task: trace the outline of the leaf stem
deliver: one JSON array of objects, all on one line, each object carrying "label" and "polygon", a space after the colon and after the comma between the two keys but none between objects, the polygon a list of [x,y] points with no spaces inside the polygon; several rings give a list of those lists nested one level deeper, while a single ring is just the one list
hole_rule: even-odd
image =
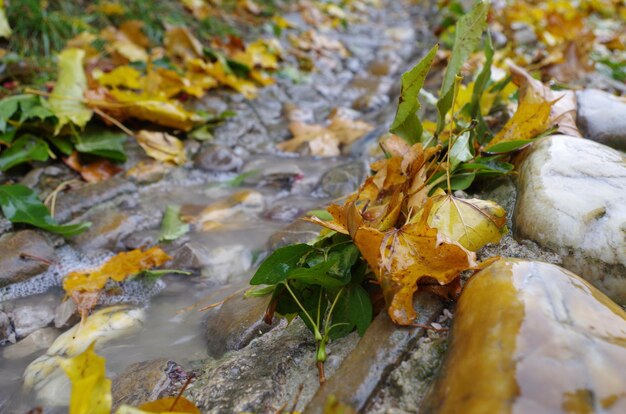
[{"label": "leaf stem", "polygon": [[454,138],[456,138],[456,135],[454,135],[455,111],[456,100],[457,98],[459,86],[463,78],[462,76],[456,75],[454,85],[453,97],[451,111],[451,119],[449,125],[449,135],[448,146],[446,156],[446,177],[447,181],[448,193],[451,194],[451,173],[450,156],[452,149],[454,145]]},{"label": "leaf stem", "polygon": [[284,282],[284,284],[287,289],[298,306],[303,312],[307,317],[311,324],[313,325],[314,329],[314,333],[317,341],[321,340],[321,335],[319,331],[319,327],[318,326],[300,302],[294,293],[289,286],[288,282]]}]

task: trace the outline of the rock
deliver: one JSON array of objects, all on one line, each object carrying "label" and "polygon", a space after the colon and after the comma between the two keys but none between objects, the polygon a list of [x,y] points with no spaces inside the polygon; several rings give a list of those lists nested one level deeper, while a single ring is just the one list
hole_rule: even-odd
[{"label": "rock", "polygon": [[580,413],[584,412],[623,413],[626,409],[626,312],[587,282],[570,272],[551,264],[514,259],[502,259],[475,275],[465,287],[458,303],[450,337],[449,350],[442,367],[440,376],[420,413]]},{"label": "rock", "polygon": [[72,357],[82,353],[92,342],[96,341],[96,349],[105,343],[122,336],[127,335],[140,329],[145,318],[145,313],[143,309],[121,305],[100,309],[89,316],[83,324],[78,324],[68,330],[57,338],[48,349],[46,353],[30,363],[23,374],[25,391],[33,392],[48,405],[60,405],[67,404],[70,389],[69,380],[57,363],[57,356]]},{"label": "rock", "polygon": [[61,331],[54,328],[50,327],[36,330],[14,345],[4,348],[2,352],[2,356],[7,359],[19,359],[49,347],[59,335]]},{"label": "rock", "polygon": [[92,226],[86,231],[72,238],[71,242],[75,247],[87,252],[98,250],[118,250],[121,242],[125,237],[134,233],[140,222],[140,217],[123,212],[108,208],[110,209],[97,209],[90,211],[88,215],[85,219],[92,222]]},{"label": "rock", "polygon": [[54,320],[54,305],[49,301],[45,300],[32,305],[20,306],[13,310],[10,315],[15,331],[16,335],[18,339],[23,338],[35,331],[47,326]]},{"label": "rock", "polygon": [[8,343],[15,343],[16,339],[15,337],[15,333],[8,316],[5,312],[0,311],[0,346],[4,346]]},{"label": "rock", "polygon": [[55,310],[54,315],[54,324],[56,328],[66,328],[72,326],[80,320],[80,315],[78,311],[77,307],[74,301],[69,299],[63,301],[59,304]]},{"label": "rock", "polygon": [[626,100],[600,90],[594,89],[586,89],[577,92],[578,111],[577,114],[577,124],[584,136],[590,139],[626,152]]},{"label": "rock", "polygon": [[[408,350],[414,348],[419,338],[424,335],[424,330],[420,328],[401,328],[395,325],[389,318],[386,312],[381,312],[372,323],[354,350],[343,362],[337,370],[318,391],[306,407],[304,414],[323,413],[326,400],[333,395],[340,401],[361,412],[372,394],[383,381],[390,369],[398,365],[403,359]],[[419,315],[417,323],[426,325],[434,321],[443,309],[441,301],[427,293],[419,292],[414,299],[414,306]]]},{"label": "rock", "polygon": [[225,284],[231,277],[241,275],[250,269],[252,265],[252,253],[249,248],[242,245],[230,245],[226,246],[221,246],[211,249],[201,259],[201,263],[203,267],[202,272],[202,276],[206,277],[219,284]]},{"label": "rock", "polygon": [[162,358],[154,360],[142,362],[129,365],[125,370],[114,377],[112,381],[111,391],[113,400],[112,412],[115,412],[119,406],[124,404],[134,406],[161,398],[178,395],[177,394],[187,378],[187,373],[177,363]]},{"label": "rock", "polygon": [[342,164],[326,172],[321,178],[318,184],[317,189],[332,198],[337,198],[351,193],[356,191],[365,178],[367,173],[366,164],[362,161],[358,160]]},{"label": "rock", "polygon": [[320,226],[312,223],[300,220],[296,220],[283,229],[273,234],[269,239],[267,244],[270,251],[287,245],[301,243],[306,243],[318,237],[321,229]]},{"label": "rock", "polygon": [[50,262],[54,260],[55,256],[54,250],[46,238],[36,231],[30,230],[24,230],[8,235],[0,240],[0,270],[0,287],[24,280],[44,271],[49,267]]},{"label": "rock", "polygon": [[197,155],[194,161],[194,166],[204,171],[213,172],[237,172],[243,165],[243,159],[238,156],[232,151],[224,147],[218,146],[217,146],[204,149]]},{"label": "rock", "polygon": [[542,140],[535,144],[521,165],[518,183],[518,195],[514,215],[514,229],[517,237],[529,239],[560,254],[563,258],[562,266],[582,276],[619,303],[626,304],[626,206],[626,155],[590,140],[557,135]]},{"label": "rock", "polygon": [[209,353],[213,357],[218,358],[228,351],[238,350],[244,348],[254,339],[271,330],[276,325],[267,325],[262,319],[269,301],[268,297],[257,298],[253,297],[247,298],[239,294],[226,300],[224,304],[217,309],[208,310],[204,323]]}]

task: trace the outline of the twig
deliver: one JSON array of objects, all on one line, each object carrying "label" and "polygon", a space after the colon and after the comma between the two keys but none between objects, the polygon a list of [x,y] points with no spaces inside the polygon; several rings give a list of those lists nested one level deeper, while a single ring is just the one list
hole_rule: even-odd
[{"label": "twig", "polygon": [[37,256],[27,253],[23,253],[23,252],[19,254],[20,258],[25,259],[30,259],[39,261],[47,265],[51,265],[54,263],[53,262],[47,259]]},{"label": "twig", "polygon": [[122,124],[122,123],[98,108],[95,107],[91,109],[94,111],[94,112],[120,129],[125,133],[130,136],[135,137],[135,135],[132,131]]},{"label": "twig", "polygon": [[189,385],[193,378],[193,375],[189,375],[186,382],[185,383],[182,387],[172,404],[168,411],[174,411],[174,409],[176,405],[182,396],[183,393]]},{"label": "twig", "polygon": [[198,312],[204,311],[210,309],[217,307],[223,304],[227,301],[231,299],[235,296],[244,291],[247,288],[243,288],[239,289],[222,300],[218,302],[208,305],[202,308],[198,309]]},{"label": "twig", "polygon": [[56,201],[58,194],[66,188],[70,186],[75,183],[80,183],[81,181],[77,179],[70,179],[72,180],[65,181],[61,183],[48,195],[44,201],[44,204],[49,208],[51,216],[54,218],[55,212]]},{"label": "twig", "polygon": [[440,328],[436,328],[430,325],[428,325],[417,323],[412,323],[411,326],[420,328],[428,330],[431,330],[439,332],[444,332],[449,330],[448,328],[444,327]]},{"label": "twig", "polygon": [[320,361],[318,361],[317,363],[319,382],[320,386],[324,385],[324,384],[326,381],[324,367],[324,362]]},{"label": "twig", "polygon": [[298,390],[294,399],[294,401],[290,409],[291,414],[292,413],[296,412],[296,408],[300,398],[302,392],[305,384],[301,383],[298,388]]}]

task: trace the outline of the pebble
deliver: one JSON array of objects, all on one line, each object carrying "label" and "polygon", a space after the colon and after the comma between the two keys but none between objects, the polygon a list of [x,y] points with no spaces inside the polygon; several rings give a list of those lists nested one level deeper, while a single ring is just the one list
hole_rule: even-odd
[{"label": "pebble", "polygon": [[0,287],[25,280],[46,270],[51,262],[55,259],[55,253],[53,248],[45,237],[39,232],[32,230],[24,230],[8,235],[0,240],[0,270]]}]

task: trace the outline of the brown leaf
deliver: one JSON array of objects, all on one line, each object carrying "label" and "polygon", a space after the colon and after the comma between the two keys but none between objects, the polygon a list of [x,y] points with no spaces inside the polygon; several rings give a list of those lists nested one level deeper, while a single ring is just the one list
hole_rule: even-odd
[{"label": "brown leaf", "polygon": [[203,50],[202,45],[198,39],[196,39],[186,27],[181,26],[169,28],[164,35],[164,43],[168,57],[185,62],[190,59],[199,58],[203,58]]},{"label": "brown leaf", "polygon": [[104,159],[102,159],[86,165],[82,165],[79,158],[78,152],[74,151],[69,157],[63,159],[64,163],[74,170],[81,174],[84,180],[90,183],[94,183],[106,180],[122,171],[121,168]]},{"label": "brown leaf", "polygon": [[158,132],[143,130],[141,130],[136,136],[137,141],[149,156],[155,159],[162,161],[171,162],[177,165],[183,165],[186,161],[186,156],[183,143],[177,138],[164,132]]}]

